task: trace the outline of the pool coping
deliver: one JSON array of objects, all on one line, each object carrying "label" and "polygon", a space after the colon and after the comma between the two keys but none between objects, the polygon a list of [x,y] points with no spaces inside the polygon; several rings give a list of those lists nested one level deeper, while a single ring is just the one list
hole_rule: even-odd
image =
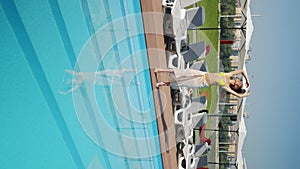
[{"label": "pool coping", "polygon": [[[156,89],[155,85],[158,80],[168,79],[168,75],[158,75],[154,74],[154,68],[167,68],[167,59],[165,51],[165,45],[163,33],[163,14],[161,0],[140,0],[142,13],[143,13],[143,20],[146,43],[149,64],[151,76],[153,94],[155,106],[157,124],[160,142],[160,146],[163,166],[164,169],[178,168],[177,164],[176,149],[176,144],[174,124],[174,117],[172,107],[172,101],[170,89],[169,87],[161,87],[160,89]],[[148,12],[154,12],[159,15],[149,15]]]}]

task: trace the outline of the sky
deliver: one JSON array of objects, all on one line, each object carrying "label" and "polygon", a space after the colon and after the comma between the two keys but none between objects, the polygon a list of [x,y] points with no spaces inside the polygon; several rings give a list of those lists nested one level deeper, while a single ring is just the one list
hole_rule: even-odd
[{"label": "sky", "polygon": [[246,157],[247,167],[251,169],[280,169],[284,168],[293,169],[299,168],[300,136],[299,126],[300,112],[299,108],[300,100],[300,56],[299,52],[300,28],[300,20],[298,12],[300,1],[296,0],[285,1],[251,0],[251,11],[253,15],[258,14],[263,15],[259,17],[253,17],[254,31],[251,43],[252,50],[250,53],[252,59],[247,64],[247,70],[250,77],[252,95],[247,100],[246,109],[249,113],[250,118],[246,119],[247,135],[245,142],[243,154]]}]

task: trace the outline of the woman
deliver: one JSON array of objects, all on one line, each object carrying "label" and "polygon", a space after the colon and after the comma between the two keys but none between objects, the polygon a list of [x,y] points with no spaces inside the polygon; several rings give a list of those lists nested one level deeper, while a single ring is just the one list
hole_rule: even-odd
[{"label": "woman", "polygon": [[224,89],[228,92],[238,97],[245,97],[250,95],[250,91],[246,93],[245,89],[242,89],[243,85],[241,81],[237,78],[233,78],[231,77],[238,74],[242,74],[243,76],[246,80],[246,87],[248,88],[250,85],[249,80],[244,70],[238,70],[227,73],[222,72],[218,73],[213,73],[198,71],[199,70],[187,69],[183,70],[177,69],[165,69],[157,68],[153,71],[156,73],[169,73],[170,77],[170,82],[160,82],[156,84],[157,89],[161,86],[166,86],[189,87],[206,87],[212,85],[218,85],[223,86]]}]

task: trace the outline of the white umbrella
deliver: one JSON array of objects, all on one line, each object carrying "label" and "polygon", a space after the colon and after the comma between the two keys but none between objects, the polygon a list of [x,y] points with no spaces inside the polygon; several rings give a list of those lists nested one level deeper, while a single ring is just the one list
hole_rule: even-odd
[{"label": "white umbrella", "polygon": [[244,120],[243,115],[241,115],[241,119],[239,127],[240,127],[238,131],[239,135],[238,140],[237,151],[236,160],[236,164],[238,169],[242,169],[243,167],[243,163],[242,150],[243,146],[247,131],[246,128]]},{"label": "white umbrella", "polygon": [[238,132],[238,137],[236,151],[236,165],[238,169],[243,169],[244,160],[243,159],[242,154],[242,150],[244,143],[244,141],[246,137],[247,131],[245,123],[243,114],[245,105],[246,98],[245,97],[242,101],[241,108],[239,110],[237,130]]},{"label": "white umbrella", "polygon": [[246,160],[244,157],[243,162],[243,169],[247,169]]},{"label": "white umbrella", "polygon": [[251,0],[245,0],[245,1],[242,7],[242,24],[241,29],[243,36],[241,37],[239,53],[241,62],[240,63],[238,66],[238,69],[243,69],[243,67],[245,63],[246,60],[245,59],[247,54],[250,49],[250,45],[252,36],[254,29],[250,7],[250,4]]},{"label": "white umbrella", "polygon": [[[246,68],[246,64],[244,63],[241,69],[243,69],[245,72],[248,77],[247,69]],[[246,87],[246,80],[244,77],[244,80],[242,82],[244,87]],[[247,90],[245,91],[248,92],[249,91],[249,87],[243,89]],[[245,100],[247,98],[243,98],[245,102]]]},{"label": "white umbrella", "polygon": [[250,48],[250,43],[252,35],[254,28],[252,20],[251,12],[250,7],[250,1],[252,0],[246,0],[244,3],[242,11],[246,13],[245,19],[246,23],[246,37],[245,48],[247,52]]}]

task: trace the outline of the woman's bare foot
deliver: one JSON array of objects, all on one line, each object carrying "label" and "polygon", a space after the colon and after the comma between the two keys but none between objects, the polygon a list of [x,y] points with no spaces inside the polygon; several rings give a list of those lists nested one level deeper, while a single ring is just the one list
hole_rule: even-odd
[{"label": "woman's bare foot", "polygon": [[168,85],[164,82],[160,82],[156,84],[156,88],[159,88],[161,86],[166,86]]},{"label": "woman's bare foot", "polygon": [[154,71],[155,74],[159,73],[160,68],[155,68]]},{"label": "woman's bare foot", "polygon": [[163,82],[158,82],[157,84],[156,82],[156,86],[155,84],[156,88],[158,88],[161,86],[164,86],[166,84]]},{"label": "woman's bare foot", "polygon": [[157,84],[156,82],[156,86],[155,84],[156,88],[159,88],[161,86],[169,86],[170,84],[170,82],[158,82]]}]

